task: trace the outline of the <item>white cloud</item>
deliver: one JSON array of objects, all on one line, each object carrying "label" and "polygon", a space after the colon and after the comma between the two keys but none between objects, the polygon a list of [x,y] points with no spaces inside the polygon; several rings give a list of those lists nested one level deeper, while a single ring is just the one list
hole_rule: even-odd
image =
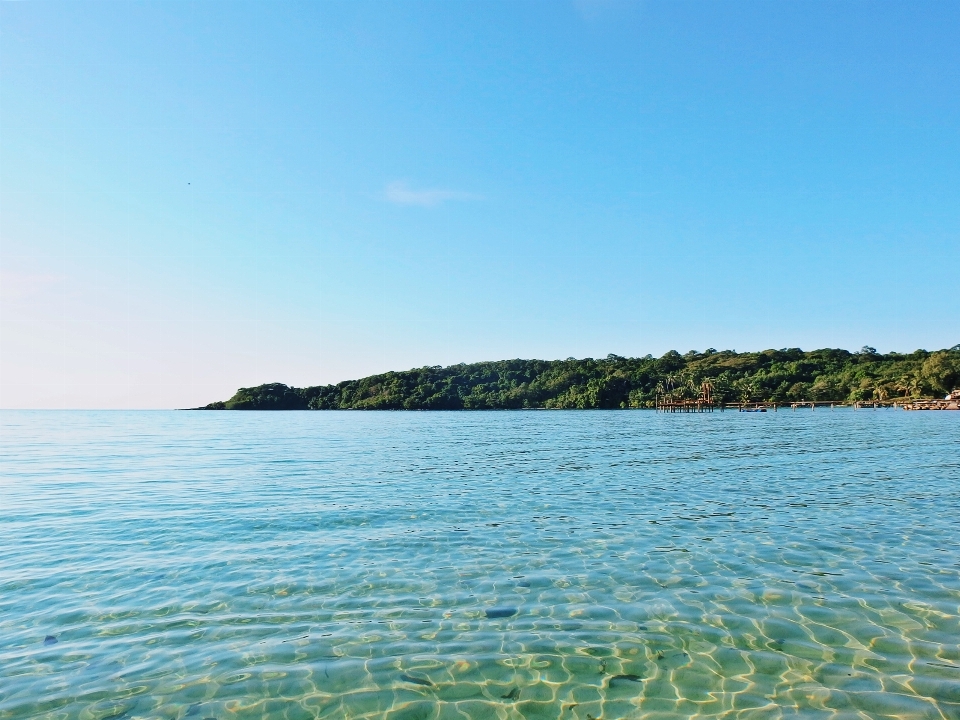
[{"label": "white cloud", "polygon": [[466,192],[440,189],[425,189],[419,190],[411,189],[404,181],[396,181],[387,185],[385,192],[385,199],[392,203],[402,205],[415,205],[425,207],[432,207],[449,200],[480,200],[481,196]]}]

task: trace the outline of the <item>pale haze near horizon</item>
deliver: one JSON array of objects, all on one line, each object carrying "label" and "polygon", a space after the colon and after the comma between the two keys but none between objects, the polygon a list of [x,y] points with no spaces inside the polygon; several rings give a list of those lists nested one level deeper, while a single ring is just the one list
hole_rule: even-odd
[{"label": "pale haze near horizon", "polygon": [[960,7],[954,3],[768,2],[611,2],[0,3],[0,408],[169,408],[201,405],[262,382],[314,385],[413,367],[497,359],[661,354],[668,350],[861,347],[903,351],[960,343],[960,297],[955,282],[960,256]]}]

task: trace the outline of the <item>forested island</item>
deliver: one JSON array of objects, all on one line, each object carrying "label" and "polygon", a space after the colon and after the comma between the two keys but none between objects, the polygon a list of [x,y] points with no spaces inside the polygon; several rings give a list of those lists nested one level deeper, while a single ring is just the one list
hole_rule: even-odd
[{"label": "forested island", "polygon": [[788,349],[741,353],[733,351],[669,352],[661,357],[628,358],[610,354],[605,359],[507,360],[421,368],[381,374],[331,385],[297,388],[278,383],[239,389],[232,398],[199,408],[213,410],[348,410],[618,409],[654,407],[658,393],[667,389],[676,397],[696,397],[705,380],[710,383],[714,400],[722,403],[820,401],[848,402],[938,397],[960,386],[960,344],[947,350],[881,354],[868,346],[857,352],[838,349],[814,350]]}]

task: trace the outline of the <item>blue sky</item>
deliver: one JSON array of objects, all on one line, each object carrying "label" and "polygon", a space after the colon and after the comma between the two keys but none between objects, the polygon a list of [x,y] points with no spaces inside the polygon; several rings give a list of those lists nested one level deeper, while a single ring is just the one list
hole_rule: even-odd
[{"label": "blue sky", "polygon": [[182,407],[228,397],[239,386],[278,381],[299,385],[332,382],[392,369],[506,358],[661,354],[670,349],[875,346],[882,351],[948,347],[960,341],[960,299],[955,280],[960,257],[960,5],[950,2],[444,2],[2,2],[0,13],[0,407]]}]

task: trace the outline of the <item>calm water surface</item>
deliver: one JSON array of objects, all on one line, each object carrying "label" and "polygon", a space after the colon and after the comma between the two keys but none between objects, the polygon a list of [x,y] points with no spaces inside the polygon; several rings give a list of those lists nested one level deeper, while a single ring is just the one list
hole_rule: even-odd
[{"label": "calm water surface", "polygon": [[0,419],[0,718],[401,718],[423,720],[438,718],[960,718],[960,413],[822,410],[758,414],[662,415],[646,412],[342,413],[4,412]]}]

